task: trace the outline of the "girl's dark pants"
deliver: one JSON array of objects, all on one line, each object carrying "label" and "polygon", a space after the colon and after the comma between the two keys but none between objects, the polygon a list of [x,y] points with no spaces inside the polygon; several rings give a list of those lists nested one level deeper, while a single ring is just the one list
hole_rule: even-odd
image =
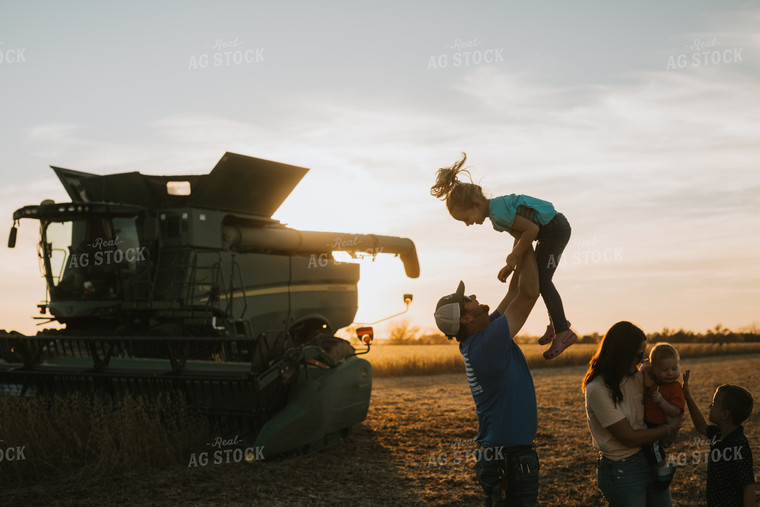
[{"label": "girl's dark pants", "polygon": [[563,214],[557,213],[549,223],[541,227],[537,236],[536,254],[539,276],[539,286],[540,292],[548,311],[550,319],[554,327],[555,333],[559,334],[569,329],[560,295],[552,281],[553,276],[562,254],[569,240],[571,233],[571,227]]}]

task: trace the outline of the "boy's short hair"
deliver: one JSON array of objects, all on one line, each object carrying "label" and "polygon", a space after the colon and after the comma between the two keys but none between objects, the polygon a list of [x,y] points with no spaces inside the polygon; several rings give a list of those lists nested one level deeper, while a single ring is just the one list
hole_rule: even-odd
[{"label": "boy's short hair", "polygon": [[718,387],[715,394],[721,394],[723,407],[727,410],[731,416],[733,424],[739,425],[750,416],[753,408],[753,397],[746,389],[735,385],[725,384]]},{"label": "boy's short hair", "polygon": [[654,364],[658,361],[667,358],[674,357],[677,361],[681,360],[677,350],[670,344],[666,342],[659,342],[652,347],[649,357],[650,363]]}]

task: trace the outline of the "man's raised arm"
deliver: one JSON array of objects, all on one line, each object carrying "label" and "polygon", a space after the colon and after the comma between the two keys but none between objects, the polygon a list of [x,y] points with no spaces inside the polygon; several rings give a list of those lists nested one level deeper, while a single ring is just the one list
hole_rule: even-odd
[{"label": "man's raised arm", "polygon": [[535,253],[532,246],[525,254],[512,275],[508,292],[497,308],[498,312],[506,317],[510,334],[513,338],[523,326],[539,295],[538,272]]}]

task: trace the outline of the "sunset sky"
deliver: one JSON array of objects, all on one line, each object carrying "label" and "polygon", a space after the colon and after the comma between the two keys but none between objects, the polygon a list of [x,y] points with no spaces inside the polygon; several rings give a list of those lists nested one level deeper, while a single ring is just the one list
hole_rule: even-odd
[{"label": "sunset sky", "polygon": [[[399,259],[363,260],[358,321],[373,321],[403,309],[402,293],[415,294],[407,319],[414,325],[433,330],[432,312],[439,297],[453,291],[460,279],[483,301],[495,306],[507,289],[495,277],[512,245],[511,236],[493,230],[489,222],[469,228],[449,217],[444,204],[429,195],[435,172],[467,152],[469,169],[490,197],[519,192],[550,201],[569,219],[574,233],[555,277],[570,321],[579,333],[603,332],[618,320],[631,320],[649,332],[668,327],[703,331],[718,324],[736,329],[760,323],[760,6],[750,1],[542,2],[242,2],[2,3],[0,9],[0,112],[1,159],[0,213],[9,231],[14,209],[46,199],[69,200],[49,165],[103,174],[137,170],[149,174],[205,174],[228,151],[310,168],[309,173],[273,218],[300,229],[409,236],[417,245],[422,275],[408,280]],[[36,256],[37,226],[23,220],[16,249],[0,252],[0,329],[34,332],[35,305],[46,295]],[[523,331],[540,334],[549,320],[540,301]]]}]

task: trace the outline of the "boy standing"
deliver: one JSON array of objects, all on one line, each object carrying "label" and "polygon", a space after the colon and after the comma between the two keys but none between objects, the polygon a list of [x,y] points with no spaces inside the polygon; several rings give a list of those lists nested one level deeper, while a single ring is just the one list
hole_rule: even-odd
[{"label": "boy standing", "polygon": [[709,421],[714,424],[708,425],[691,395],[688,386],[689,373],[688,369],[684,375],[683,389],[691,417],[696,430],[703,435],[711,442],[707,474],[707,507],[728,506],[746,507],[755,505],[753,461],[750,448],[741,423],[748,418],[752,411],[753,405],[752,395],[746,390],[738,386],[725,384],[717,388],[709,409]]}]

